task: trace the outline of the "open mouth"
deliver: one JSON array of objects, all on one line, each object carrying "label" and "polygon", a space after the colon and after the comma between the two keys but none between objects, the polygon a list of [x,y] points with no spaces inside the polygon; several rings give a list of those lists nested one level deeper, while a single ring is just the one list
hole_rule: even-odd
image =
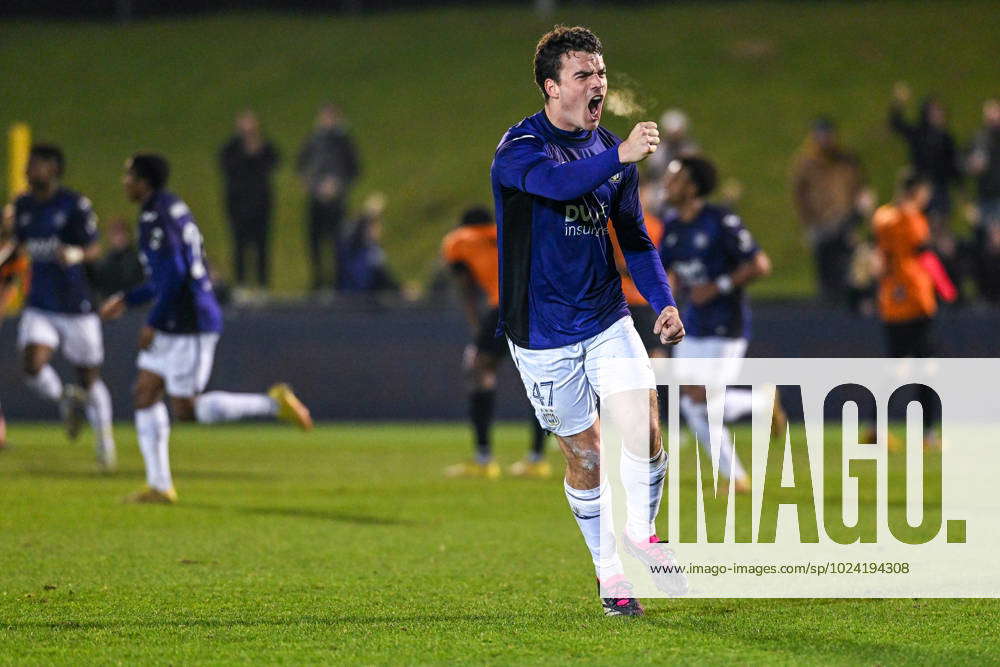
[{"label": "open mouth", "polygon": [[594,95],[590,100],[588,104],[588,109],[591,115],[591,117],[595,119],[599,116],[604,97],[603,95]]}]

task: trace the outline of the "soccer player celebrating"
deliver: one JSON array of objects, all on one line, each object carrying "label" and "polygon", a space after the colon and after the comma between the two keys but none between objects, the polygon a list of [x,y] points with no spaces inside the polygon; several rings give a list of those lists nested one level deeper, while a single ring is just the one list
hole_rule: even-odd
[{"label": "soccer player celebrating", "polygon": [[[625,434],[622,473],[628,510],[625,545],[633,554],[649,563],[660,561],[668,552],[660,548],[652,527],[662,492],[666,458],[662,448],[656,405],[655,380],[646,351],[633,325],[622,291],[606,224],[611,217],[630,273],[640,291],[658,313],[654,328],[664,344],[676,344],[685,334],[660,261],[643,225],[637,190],[637,164],[655,151],[660,139],[654,122],[639,122],[624,141],[599,126],[608,87],[601,40],[587,28],[558,26],[540,39],[534,57],[535,79],[544,96],[544,109],[510,128],[498,145],[491,171],[497,220],[500,269],[500,330],[506,334],[515,361],[539,422],[555,434],[567,461],[565,493],[594,561],[604,612],[609,615],[641,615],[644,609],[634,598],[612,539],[601,540],[600,515],[610,509],[607,484],[603,484],[599,463],[600,436],[596,397],[601,396],[603,410],[626,410],[637,401],[648,408],[649,420],[630,424],[637,432]],[[612,375],[601,372],[614,362],[620,371]]]},{"label": "soccer player celebrating", "polygon": [[[95,448],[98,464],[106,472],[116,467],[116,453],[112,430],[112,404],[110,394],[99,374],[104,355],[101,324],[95,312],[90,288],[84,272],[84,262],[96,259],[100,251],[97,241],[97,219],[87,198],[60,185],[65,166],[64,153],[55,145],[37,144],[30,149],[27,171],[29,191],[15,200],[13,214],[14,252],[29,256],[31,263],[30,287],[18,334],[18,345],[22,352],[26,384],[38,395],[60,406],[70,437],[76,439],[81,424],[80,413],[85,413],[95,433]],[[49,363],[57,347],[75,370],[81,387],[65,384]]]},{"label": "soccer player celebrating", "polygon": [[160,155],[139,153],[127,160],[123,182],[127,198],[140,205],[139,236],[141,255],[148,277],[147,282],[128,292],[110,297],[101,307],[101,316],[106,319],[118,318],[127,308],[153,301],[147,324],[140,332],[138,361],[139,372],[134,390],[135,422],[139,444],[146,465],[147,487],[125,498],[132,503],[174,503],[177,498],[170,473],[168,450],[170,422],[163,395],[170,395],[175,419],[211,423],[257,417],[274,417],[296,423],[306,431],[313,427],[309,412],[285,384],[274,385],[266,395],[215,391],[202,394],[211,373],[215,350],[222,328],[222,316],[205,263],[202,236],[186,203],[165,189],[169,174],[168,162]]},{"label": "soccer player celebrating", "polygon": [[[664,267],[670,271],[673,285],[682,287],[689,301],[683,315],[688,335],[675,349],[674,358],[738,358],[744,356],[748,343],[750,319],[749,305],[742,288],[750,282],[771,272],[770,260],[758,246],[738,216],[724,208],[707,203],[705,198],[713,191],[716,183],[716,169],[707,159],[686,156],[669,162],[665,177],[667,212],[663,215],[664,229],[661,252]],[[681,411],[702,446],[712,452],[705,390],[702,386],[690,385],[685,387],[680,402]],[[723,428],[719,452],[719,475],[722,480],[734,479],[734,488],[740,493],[750,490],[746,474],[737,456],[728,430]],[[725,399],[727,420],[751,411],[751,396],[748,390],[737,391],[729,390]],[[712,378],[725,387],[727,377]],[[720,368],[723,375],[728,367],[724,363]]]},{"label": "soccer player celebrating", "polygon": [[[450,466],[444,471],[447,476],[482,477],[493,480],[500,476],[500,467],[493,459],[490,432],[494,412],[497,364],[510,353],[507,344],[497,333],[499,292],[498,278],[497,231],[491,212],[482,207],[473,207],[464,212],[460,225],[445,236],[442,245],[442,255],[451,268],[461,291],[463,309],[475,336],[474,341],[466,349],[463,361],[472,385],[469,397],[470,414],[475,434],[475,459]],[[508,471],[514,476],[546,478],[551,475],[550,465],[544,459],[545,432],[535,419],[532,447],[526,458],[513,464]],[[488,298],[489,310],[480,315],[479,301],[482,294]]]}]

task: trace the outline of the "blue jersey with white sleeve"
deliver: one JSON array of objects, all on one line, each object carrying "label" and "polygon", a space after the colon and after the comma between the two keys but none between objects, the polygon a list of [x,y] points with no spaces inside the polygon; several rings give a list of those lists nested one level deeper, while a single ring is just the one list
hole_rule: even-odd
[{"label": "blue jersey with white sleeve", "polygon": [[[665,268],[674,272],[682,288],[713,282],[721,276],[729,274],[742,264],[754,257],[761,250],[738,215],[722,207],[706,204],[692,221],[684,222],[673,209],[667,210],[663,216],[664,230],[661,246],[661,257]],[[707,337],[750,338],[750,313],[748,300],[743,289],[738,287],[727,294],[721,294],[703,305],[688,304],[681,313],[688,337]]]},{"label": "blue jersey with white sleeve", "polygon": [[161,189],[142,205],[139,226],[140,258],[146,271],[147,281],[125,294],[126,303],[132,307],[154,300],[147,323],[158,331],[174,334],[186,334],[222,332],[222,314],[206,267],[203,249],[203,238],[187,205],[174,194]]},{"label": "blue jersey with white sleeve", "polygon": [[42,201],[29,194],[22,195],[14,203],[15,236],[18,243],[31,259],[31,282],[28,305],[43,310],[67,314],[82,314],[93,312],[92,294],[82,264],[67,266],[59,262],[58,251],[62,245],[89,246],[97,240],[97,219],[87,198],[68,189],[60,188],[51,198]]},{"label": "blue jersey with white sleeve", "polygon": [[519,346],[531,349],[548,349],[574,344],[599,333],[629,314],[608,233],[608,220],[612,218],[630,273],[641,293],[657,312],[674,303],[663,268],[645,228],[638,198],[638,176],[635,164],[621,164],[616,147],[622,141],[608,130],[568,132],[554,127],[542,111],[525,119],[507,131],[496,150],[491,170],[497,224],[500,280],[500,318],[498,330]]}]

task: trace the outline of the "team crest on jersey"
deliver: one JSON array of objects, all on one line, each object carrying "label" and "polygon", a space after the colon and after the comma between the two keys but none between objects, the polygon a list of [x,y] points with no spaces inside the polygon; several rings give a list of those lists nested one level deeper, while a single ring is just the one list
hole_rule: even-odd
[{"label": "team crest on jersey", "polygon": [[619,172],[615,174],[608,180],[613,184],[617,184],[621,182],[622,178],[622,172]]},{"label": "team crest on jersey", "polygon": [[694,236],[693,241],[695,247],[701,249],[707,247],[708,243],[708,236],[703,233],[699,233]]},{"label": "team crest on jersey", "polygon": [[669,233],[664,240],[664,242],[666,245],[671,247],[676,245],[678,239],[676,233]]},{"label": "team crest on jersey", "polygon": [[57,229],[60,229],[66,224],[67,218],[66,214],[61,210],[54,215],[53,220],[55,225]]},{"label": "team crest on jersey", "polygon": [[555,413],[554,409],[542,409],[541,414],[542,420],[547,428],[553,429],[557,428],[561,425],[561,421]]}]

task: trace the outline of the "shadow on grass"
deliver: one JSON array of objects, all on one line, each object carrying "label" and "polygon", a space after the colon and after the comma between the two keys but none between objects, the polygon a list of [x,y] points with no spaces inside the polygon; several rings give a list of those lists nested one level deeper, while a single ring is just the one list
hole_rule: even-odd
[{"label": "shadow on grass", "polygon": [[228,506],[204,503],[191,503],[185,502],[177,506],[181,508],[215,511],[226,511],[249,515],[266,516],[274,516],[328,521],[375,526],[383,525],[388,526],[415,526],[417,522],[406,519],[359,514],[333,509],[299,508],[293,507],[250,507]]}]

